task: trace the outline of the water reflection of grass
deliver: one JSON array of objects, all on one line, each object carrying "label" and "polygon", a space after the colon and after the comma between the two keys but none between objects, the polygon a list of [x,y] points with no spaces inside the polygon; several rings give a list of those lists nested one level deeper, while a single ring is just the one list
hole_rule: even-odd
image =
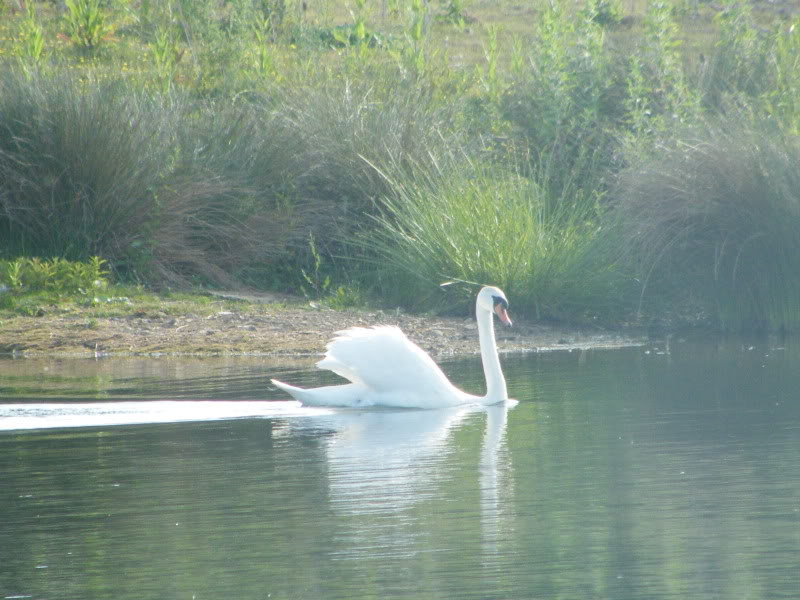
[{"label": "water reflection of grass", "polygon": [[43,373],[35,377],[28,375],[12,375],[4,372],[0,386],[0,397],[7,398],[107,398],[109,389],[112,385],[113,381],[110,376],[68,376]]}]

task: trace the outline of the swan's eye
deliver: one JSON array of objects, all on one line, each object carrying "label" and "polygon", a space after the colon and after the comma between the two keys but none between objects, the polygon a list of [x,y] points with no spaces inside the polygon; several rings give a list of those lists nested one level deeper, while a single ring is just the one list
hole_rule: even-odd
[{"label": "swan's eye", "polygon": [[493,296],[493,303],[495,307],[498,305],[502,305],[503,309],[508,309],[508,303],[506,299],[499,296]]}]

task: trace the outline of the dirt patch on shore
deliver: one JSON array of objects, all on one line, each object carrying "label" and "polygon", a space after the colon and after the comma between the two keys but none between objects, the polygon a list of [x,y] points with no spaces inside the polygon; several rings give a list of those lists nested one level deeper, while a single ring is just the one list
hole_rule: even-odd
[{"label": "dirt patch on shore", "polygon": [[[159,310],[133,312],[123,316],[100,317],[78,311],[30,316],[16,316],[0,320],[0,352],[21,356],[60,355],[248,355],[311,355],[322,354],[328,341],[336,331],[355,326],[397,325],[416,343],[433,355],[465,355],[479,352],[475,319],[407,315],[398,311],[347,310],[337,311],[304,302],[271,296],[245,296],[234,294],[220,295],[235,302],[203,314],[185,313],[177,315],[167,300]],[[512,329],[497,328],[498,345],[502,352],[579,348],[611,348],[639,344],[642,338],[622,333],[583,329],[572,329],[517,321]]]}]

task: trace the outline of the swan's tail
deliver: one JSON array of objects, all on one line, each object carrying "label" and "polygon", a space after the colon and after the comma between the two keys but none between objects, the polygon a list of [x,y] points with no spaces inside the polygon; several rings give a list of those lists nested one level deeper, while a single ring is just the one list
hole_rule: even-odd
[{"label": "swan's tail", "polygon": [[308,399],[308,390],[287,384],[282,382],[275,379],[271,379],[272,384],[288,393],[297,400],[301,402]]},{"label": "swan's tail", "polygon": [[309,389],[296,387],[271,378],[272,383],[289,394],[304,405],[309,406],[354,407],[362,407],[371,404],[363,402],[362,397],[364,396],[362,387],[356,384],[336,385]]}]

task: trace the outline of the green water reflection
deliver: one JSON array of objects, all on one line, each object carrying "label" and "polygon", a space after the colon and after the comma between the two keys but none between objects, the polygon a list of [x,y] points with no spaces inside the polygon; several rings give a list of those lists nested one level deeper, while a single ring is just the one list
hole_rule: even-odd
[{"label": "green water reflection", "polygon": [[[800,587],[800,356],[790,347],[731,342],[722,344],[673,343],[668,354],[660,347],[504,357],[511,393],[521,401],[516,407],[452,411],[348,411],[203,422],[0,432],[0,597],[64,598],[415,599],[727,599],[796,598]],[[175,376],[125,371],[118,377],[108,364],[109,397],[218,397],[229,377],[232,397],[264,397],[267,375],[250,359],[240,364],[206,362],[181,384]],[[476,359],[446,363],[448,373],[463,386],[480,392],[482,373]],[[304,365],[288,365],[283,374],[302,384],[318,380]]]}]

